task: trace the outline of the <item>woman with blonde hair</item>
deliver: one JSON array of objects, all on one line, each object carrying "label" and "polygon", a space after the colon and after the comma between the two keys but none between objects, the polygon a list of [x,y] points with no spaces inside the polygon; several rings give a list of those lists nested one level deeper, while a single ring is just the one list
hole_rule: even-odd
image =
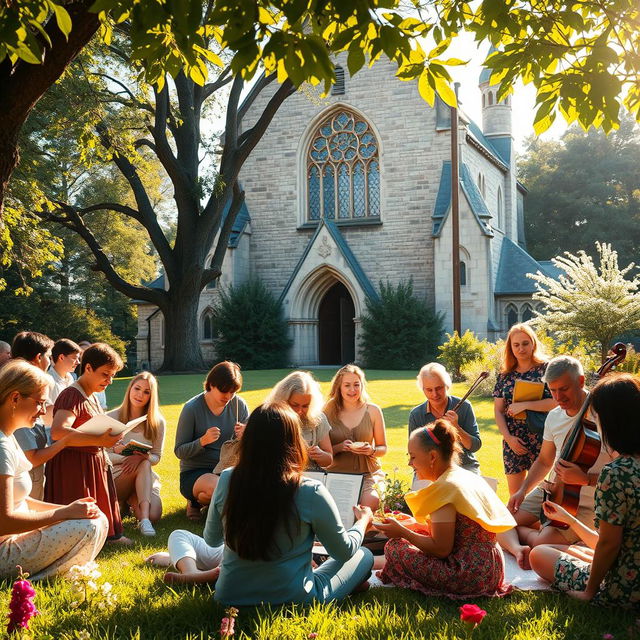
[{"label": "woman with blonde hair", "polygon": [[371,403],[366,390],[365,374],[358,366],[350,364],[342,367],[335,375],[332,381],[330,393],[324,411],[331,427],[330,437],[333,449],[334,460],[329,470],[335,472],[358,473],[363,474],[363,486],[360,498],[360,503],[374,510],[379,507],[379,496],[376,489],[376,484],[383,481],[384,477],[378,458],[384,456],[387,450],[384,418],[381,409],[376,405]]},{"label": "woman with blonde hair", "polygon": [[[151,468],[160,462],[164,440],[166,422],[159,409],[158,390],[157,379],[150,373],[145,371],[134,377],[129,384],[122,405],[106,414],[124,423],[146,415],[147,419],[126,434],[121,441],[107,451],[113,466],[112,470],[119,502],[128,503],[133,509],[138,520],[141,533],[146,536],[156,535],[152,523],[160,519],[162,512],[159,477]],[[130,453],[132,440],[150,447],[146,452],[139,448]]]},{"label": "woman with blonde hair", "polygon": [[[48,398],[50,379],[46,373],[23,360],[15,360],[4,365],[0,373],[0,514],[0,578],[15,577],[18,571],[17,564],[29,573],[31,581],[65,573],[75,564],[81,565],[93,560],[105,543],[109,523],[92,497],[81,498],[67,505],[54,504],[30,498],[31,480],[28,472],[31,466],[16,441],[14,433],[18,428],[31,427],[37,418],[45,414]],[[106,441],[112,436],[86,436],[85,444]]]},{"label": "woman with blonde hair", "polygon": [[547,366],[547,359],[542,346],[534,331],[527,323],[513,325],[509,331],[504,345],[501,370],[497,378],[493,393],[494,401],[494,412],[496,423],[503,437],[503,460],[510,496],[518,491],[524,482],[527,472],[539,454],[542,443],[542,429],[534,430],[528,426],[527,420],[518,418],[518,414],[528,411],[547,413],[557,405],[545,383],[543,390],[542,399],[524,402],[513,402],[514,389],[517,381],[521,380],[543,384],[542,380]]},{"label": "woman with blonde hair", "polygon": [[329,435],[331,428],[323,411],[324,400],[318,383],[309,372],[302,371],[294,371],[276,384],[265,400],[265,404],[288,404],[299,416],[302,428],[302,435],[308,447],[309,469],[317,469],[329,467],[333,460],[332,447]]}]

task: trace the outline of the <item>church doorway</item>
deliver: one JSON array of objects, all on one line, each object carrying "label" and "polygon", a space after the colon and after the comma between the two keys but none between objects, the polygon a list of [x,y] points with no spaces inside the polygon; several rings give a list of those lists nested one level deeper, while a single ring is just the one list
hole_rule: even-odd
[{"label": "church doorway", "polygon": [[355,358],[355,306],[349,291],[342,283],[337,282],[326,293],[320,304],[318,316],[319,322],[319,365],[341,365],[353,362]]}]

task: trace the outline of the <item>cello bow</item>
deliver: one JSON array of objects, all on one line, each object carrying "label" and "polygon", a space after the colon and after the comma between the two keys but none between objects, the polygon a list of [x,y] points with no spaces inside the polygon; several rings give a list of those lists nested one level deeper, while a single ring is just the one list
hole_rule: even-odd
[{"label": "cello bow", "polygon": [[[559,459],[578,465],[586,473],[594,465],[600,454],[602,443],[595,423],[587,417],[591,402],[588,394],[585,400],[566,436]],[[556,478],[553,483],[553,490],[549,491],[545,490],[544,500],[550,500],[562,506],[570,513],[575,516],[578,511],[581,489],[583,485],[569,485]],[[594,377],[599,380],[606,375],[615,366],[624,360],[626,356],[626,346],[622,343],[617,343],[611,349],[612,353],[599,368]],[[565,523],[552,520],[547,520],[543,525],[566,529],[570,526]]]},{"label": "cello bow", "polygon": [[462,398],[450,409],[456,412],[460,407],[473,392],[478,386],[481,382],[489,376],[489,371],[482,371],[478,377],[470,387]]}]

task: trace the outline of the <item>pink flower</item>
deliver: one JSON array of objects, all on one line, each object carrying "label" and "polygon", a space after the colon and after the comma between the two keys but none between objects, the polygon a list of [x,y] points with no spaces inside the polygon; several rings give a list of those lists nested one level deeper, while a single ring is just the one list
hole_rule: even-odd
[{"label": "pink flower", "polygon": [[314,639],[317,638],[318,634],[317,632],[312,632],[308,634],[308,638],[310,639]]},{"label": "pink flower", "polygon": [[606,633],[602,635],[603,639],[604,640],[614,640],[614,635],[609,633]]},{"label": "pink flower", "polygon": [[[19,579],[13,584],[11,600],[9,604],[9,621],[7,627],[7,632],[11,633],[21,627],[25,629],[29,628],[28,624],[30,619],[34,616],[38,614],[37,608],[32,601],[36,594],[30,582],[25,579]],[[20,577],[23,578],[22,571]]]},{"label": "pink flower", "polygon": [[231,637],[234,633],[234,625],[235,621],[233,617],[223,617],[221,621],[220,633],[221,637],[226,638]]},{"label": "pink flower", "polygon": [[474,604],[466,604],[458,608],[460,611],[460,619],[471,626],[474,627],[481,623],[487,612]]}]

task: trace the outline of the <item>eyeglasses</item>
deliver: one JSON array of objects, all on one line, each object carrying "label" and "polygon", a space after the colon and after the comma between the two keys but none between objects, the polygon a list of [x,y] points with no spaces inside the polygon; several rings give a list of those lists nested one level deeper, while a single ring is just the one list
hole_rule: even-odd
[{"label": "eyeglasses", "polygon": [[44,412],[46,412],[47,407],[49,403],[48,399],[41,400],[33,396],[22,394],[20,395],[24,398],[29,398],[35,401],[38,409]]}]

